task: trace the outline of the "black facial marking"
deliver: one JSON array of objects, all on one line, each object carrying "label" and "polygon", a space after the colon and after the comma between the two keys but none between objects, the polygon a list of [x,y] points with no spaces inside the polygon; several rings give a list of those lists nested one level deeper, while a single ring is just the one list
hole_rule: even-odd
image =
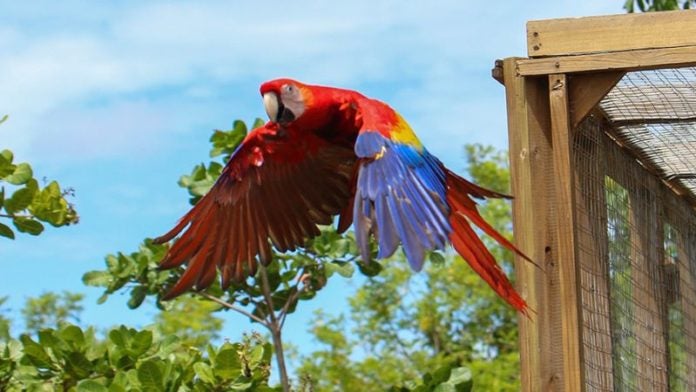
[{"label": "black facial marking", "polygon": [[280,123],[286,123],[295,120],[295,115],[281,103],[279,106],[279,109],[276,121]]},{"label": "black facial marking", "polygon": [[272,120],[276,121],[274,122],[279,122],[280,119],[284,110],[285,110],[285,107],[280,99],[278,99],[278,110],[276,114],[276,118]]}]

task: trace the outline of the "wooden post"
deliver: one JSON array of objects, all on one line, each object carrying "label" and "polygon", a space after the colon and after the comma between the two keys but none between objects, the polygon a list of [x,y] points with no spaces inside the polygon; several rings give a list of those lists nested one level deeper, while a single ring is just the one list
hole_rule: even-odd
[{"label": "wooden post", "polygon": [[563,360],[563,369],[564,391],[584,391],[583,378],[584,365],[582,357],[582,323],[579,309],[581,304],[579,292],[579,272],[577,263],[575,201],[575,181],[572,151],[573,134],[570,123],[567,77],[563,74],[549,75],[549,98],[552,135],[556,210],[556,231],[558,242],[555,251],[559,266]]},{"label": "wooden post", "polygon": [[563,391],[562,376],[560,310],[558,306],[559,293],[557,264],[549,259],[550,251],[554,245],[549,223],[549,206],[553,205],[553,189],[551,179],[548,174],[552,169],[552,160],[547,79],[543,78],[523,78],[516,74],[516,58],[509,58],[502,63],[507,102],[511,180],[512,192],[515,197],[513,201],[513,221],[516,245],[542,267],[542,271],[520,257],[515,258],[516,282],[517,288],[532,310],[530,317],[521,316],[519,320],[520,328],[521,379],[522,391]]}]

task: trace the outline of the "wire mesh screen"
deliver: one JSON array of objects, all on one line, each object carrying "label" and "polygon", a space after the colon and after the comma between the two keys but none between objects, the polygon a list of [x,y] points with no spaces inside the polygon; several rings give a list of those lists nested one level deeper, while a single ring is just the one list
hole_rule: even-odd
[{"label": "wire mesh screen", "polygon": [[696,212],[690,198],[696,186],[696,68],[629,72],[599,105],[606,116],[589,117],[575,131],[573,153],[576,177],[576,198],[577,236],[583,329],[582,333],[585,383],[587,391],[696,391]]},{"label": "wire mesh screen", "polygon": [[617,137],[624,142],[658,170],[661,177],[681,183],[692,193],[696,193],[696,94],[696,66],[687,68],[665,69],[627,73],[602,101],[600,105],[615,129]]}]

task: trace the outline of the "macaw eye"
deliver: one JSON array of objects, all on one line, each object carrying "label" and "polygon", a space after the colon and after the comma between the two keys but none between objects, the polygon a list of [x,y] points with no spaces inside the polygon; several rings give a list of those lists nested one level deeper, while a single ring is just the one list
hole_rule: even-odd
[{"label": "macaw eye", "polygon": [[284,92],[289,93],[293,93],[294,91],[294,86],[289,84],[287,84],[282,87],[283,91]]}]

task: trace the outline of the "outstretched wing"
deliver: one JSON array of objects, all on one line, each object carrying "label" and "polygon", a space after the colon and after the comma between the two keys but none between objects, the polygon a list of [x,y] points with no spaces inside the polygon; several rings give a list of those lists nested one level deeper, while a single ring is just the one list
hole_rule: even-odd
[{"label": "outstretched wing", "polygon": [[[404,120],[385,105],[375,101],[369,101],[373,105],[384,105],[378,110],[362,110],[363,127],[355,143],[355,151],[360,160],[360,167],[356,184],[353,217],[357,241],[363,260],[369,260],[369,235],[374,234],[378,241],[378,258],[389,257],[402,242],[405,255],[414,270],[421,270],[426,251],[444,248],[449,241],[451,226],[449,219],[449,208],[446,198],[445,173],[439,161],[422,147]],[[379,119],[370,118],[371,114]]]},{"label": "outstretched wing", "polygon": [[317,225],[330,225],[333,216],[347,204],[350,197],[349,183],[355,161],[354,152],[350,149],[328,143],[310,133],[289,132],[269,123],[252,131],[233,154],[214,186],[180,221],[171,231],[156,239],[156,243],[164,243],[181,234],[161,263],[161,268],[173,268],[188,262],[186,271],[164,297],[172,298],[191,288],[199,290],[208,287],[214,280],[219,269],[223,287],[227,287],[231,280],[240,281],[256,272],[258,259],[265,265],[271,261],[271,244],[281,251],[293,250],[320,233]]},{"label": "outstretched wing", "polygon": [[369,236],[374,234],[378,243],[378,258],[388,257],[402,244],[405,255],[414,271],[422,268],[426,252],[437,249],[442,249],[451,241],[455,249],[488,284],[506,301],[520,311],[526,312],[526,303],[515,290],[490,252],[474,230],[473,223],[503,246],[530,260],[479,215],[474,198],[507,198],[508,196],[482,188],[456,175],[448,170],[422,146],[411,130],[400,117],[385,105],[375,101],[369,101],[366,105],[377,105],[378,109],[371,107],[358,109],[363,119],[362,127],[355,143],[355,151],[360,163],[355,189],[353,216],[356,238],[363,260],[370,260]]}]

